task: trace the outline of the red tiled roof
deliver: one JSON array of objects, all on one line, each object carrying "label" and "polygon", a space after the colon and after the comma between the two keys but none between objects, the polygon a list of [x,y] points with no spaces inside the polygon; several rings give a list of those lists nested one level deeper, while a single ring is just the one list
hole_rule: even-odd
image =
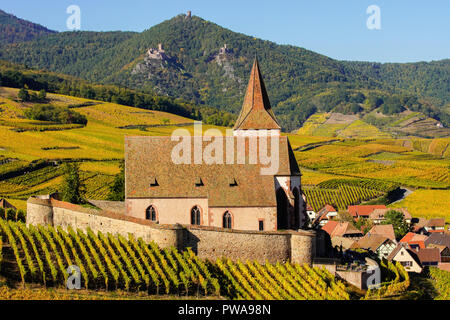
[{"label": "red tiled roof", "polygon": [[242,108],[238,118],[233,129],[241,129],[245,130],[250,129],[279,129],[281,128],[276,119],[271,107],[268,95],[264,83],[260,70],[258,60],[255,59],[252,70]]},{"label": "red tiled roof", "polygon": [[400,241],[400,243],[406,243],[410,245],[416,245],[420,247],[418,248],[425,248],[425,241],[428,237],[424,235],[418,234],[412,232],[408,232]]},{"label": "red tiled roof", "polygon": [[329,237],[341,237],[347,235],[362,235],[361,231],[360,231],[353,226],[350,222],[342,222],[331,220],[321,228],[325,231],[331,236]]},{"label": "red tiled roof", "polygon": [[348,212],[355,218],[362,215],[363,216],[368,216],[373,210],[378,209],[386,209],[386,206],[384,205],[351,205],[353,206],[348,206]]},{"label": "red tiled roof", "polygon": [[337,212],[337,210],[332,206],[328,204],[326,204],[323,208],[318,211],[319,215],[321,215],[326,214],[330,212]]},{"label": "red tiled roof", "polygon": [[339,222],[331,220],[322,227],[322,230],[326,231],[330,236],[331,236],[334,230],[337,226]]}]

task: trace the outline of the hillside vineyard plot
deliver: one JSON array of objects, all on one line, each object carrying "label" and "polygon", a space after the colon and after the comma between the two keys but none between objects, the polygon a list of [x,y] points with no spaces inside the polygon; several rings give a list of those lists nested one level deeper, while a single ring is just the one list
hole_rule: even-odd
[{"label": "hillside vineyard plot", "polygon": [[317,212],[327,204],[333,205],[337,210],[346,210],[349,205],[358,204],[358,203],[380,197],[384,194],[383,192],[373,189],[356,186],[352,186],[341,184],[334,189],[330,188],[305,187],[304,191],[306,195],[308,203]]},{"label": "hillside vineyard plot", "polygon": [[221,295],[234,299],[350,299],[345,286],[326,270],[288,263],[262,264],[255,262],[234,262],[225,258],[213,262],[198,258],[190,248],[181,252],[173,248],[160,249],[155,243],[146,244],[142,239],[136,239],[131,235],[127,238],[110,234],[95,233],[88,229],[87,233],[69,227],[66,232],[60,228],[27,226],[22,223],[0,220],[0,273],[8,278],[24,283],[29,282],[42,284],[46,286],[65,287],[68,278],[67,267],[76,264],[80,269],[82,287],[87,289],[106,290],[124,289],[128,291],[144,291],[150,294],[169,294],[215,296]]}]

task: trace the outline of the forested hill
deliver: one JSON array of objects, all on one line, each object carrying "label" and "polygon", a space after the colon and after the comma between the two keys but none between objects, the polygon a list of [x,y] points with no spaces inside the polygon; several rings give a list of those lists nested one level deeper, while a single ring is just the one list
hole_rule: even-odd
[{"label": "forested hill", "polygon": [[[407,109],[424,113],[449,126],[450,122],[447,112],[450,108],[450,61],[446,60],[431,63],[397,64],[378,64],[338,61],[302,48],[286,45],[279,45],[229,30],[195,16],[178,15],[141,33],[119,32],[63,32],[29,41],[0,47],[0,59],[72,75],[96,82],[119,85],[141,90],[150,90],[160,94],[183,99],[194,103],[212,106],[234,113],[239,112],[253,59],[257,54],[275,112],[284,129],[291,130],[299,127],[312,114],[318,111],[351,114],[369,113],[378,108],[385,114],[401,112]],[[160,42],[163,47],[163,53],[147,53],[149,48],[157,48]]]},{"label": "forested hill", "polygon": [[45,35],[52,34],[56,32],[51,30],[50,30],[41,25],[30,22],[16,17],[1,10],[0,11],[0,45],[19,42],[32,40],[40,36]]}]

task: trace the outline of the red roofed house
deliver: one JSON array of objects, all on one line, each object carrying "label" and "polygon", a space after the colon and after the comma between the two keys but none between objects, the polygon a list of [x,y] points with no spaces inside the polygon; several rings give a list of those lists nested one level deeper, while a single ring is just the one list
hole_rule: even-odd
[{"label": "red roofed house", "polygon": [[408,232],[400,241],[400,243],[407,244],[411,247],[411,249],[417,250],[425,248],[425,241],[428,237],[424,235],[418,234],[412,232]]},{"label": "red roofed house", "polygon": [[320,224],[318,225],[323,226],[330,220],[331,220],[337,216],[337,211],[333,206],[326,204],[317,214],[316,220],[314,222],[315,225]]},{"label": "red roofed house", "polygon": [[[301,186],[301,174],[288,138],[279,134],[281,129],[273,113],[257,60],[255,59],[241,111],[233,129],[233,135],[223,137],[212,133],[206,140],[200,132],[192,137],[188,130],[178,128],[179,134],[173,137],[156,137],[146,136],[125,138],[125,195],[126,214],[135,218],[146,219],[165,224],[199,225],[204,226],[245,230],[273,231],[283,229],[298,229],[303,228],[306,220],[306,205]],[[270,169],[272,164],[275,169],[266,174],[264,169]],[[267,165],[267,160],[271,155],[274,160]]]},{"label": "red roofed house", "polygon": [[336,236],[337,237],[344,237],[355,238],[362,237],[363,235],[361,231],[357,229],[349,222],[343,222],[332,220],[331,220],[322,227],[322,230],[326,231],[330,236],[331,238]]},{"label": "red roofed house", "polygon": [[427,233],[444,233],[445,231],[445,219],[443,218],[436,218],[428,220],[428,223],[425,224],[424,228]]},{"label": "red roofed house", "polygon": [[348,212],[352,215],[354,219],[361,217],[365,218],[369,218],[370,213],[371,213],[376,209],[386,209],[386,205],[350,205],[352,206],[348,206]]}]

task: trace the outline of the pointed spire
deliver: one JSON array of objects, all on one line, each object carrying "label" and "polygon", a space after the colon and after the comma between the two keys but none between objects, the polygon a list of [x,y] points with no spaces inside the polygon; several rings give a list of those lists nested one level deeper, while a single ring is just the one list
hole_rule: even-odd
[{"label": "pointed spire", "polygon": [[241,111],[233,129],[280,129],[280,127],[271,108],[269,99],[259,67],[258,59],[255,56],[255,58],[248,85]]}]

